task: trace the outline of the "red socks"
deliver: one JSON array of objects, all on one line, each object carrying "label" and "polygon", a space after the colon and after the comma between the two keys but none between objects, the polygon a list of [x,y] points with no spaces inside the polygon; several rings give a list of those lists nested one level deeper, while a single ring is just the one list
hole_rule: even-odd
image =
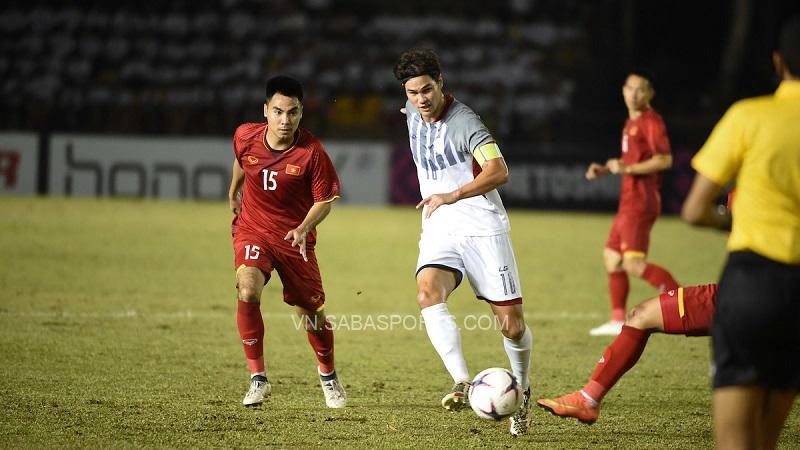
[{"label": "red socks", "polygon": [[[249,370],[252,375],[265,373],[265,365],[263,355],[263,348],[264,326],[259,303],[249,303],[239,300],[237,314],[237,324]],[[326,320],[319,331],[313,332],[307,332],[309,342],[312,347],[319,362],[319,369],[322,374],[329,374],[334,371],[334,338],[331,324]]]},{"label": "red socks", "polygon": [[334,337],[331,324],[327,319],[323,325],[316,332],[307,331],[308,340],[311,346],[314,350],[319,363],[319,370],[321,374],[330,374],[335,370],[334,363]]},{"label": "red socks", "polygon": [[623,271],[619,271],[617,272],[612,272],[608,274],[609,291],[611,300],[612,316],[612,320],[619,321],[624,321],[626,314],[626,305],[629,289],[629,279],[627,273]]},{"label": "red socks", "polygon": [[265,367],[263,355],[263,348],[264,326],[260,308],[260,303],[250,303],[239,300],[237,312],[237,324],[239,332],[243,345],[248,367],[252,375],[265,373]]},{"label": "red socks", "polygon": [[636,364],[646,345],[650,332],[623,325],[621,332],[606,349],[589,382],[582,390],[596,401],[600,402],[608,391],[613,387],[622,376]]},{"label": "red socks", "polygon": [[678,283],[667,270],[657,265],[648,263],[643,272],[641,278],[657,289],[662,293],[671,290],[676,289],[680,286]]}]

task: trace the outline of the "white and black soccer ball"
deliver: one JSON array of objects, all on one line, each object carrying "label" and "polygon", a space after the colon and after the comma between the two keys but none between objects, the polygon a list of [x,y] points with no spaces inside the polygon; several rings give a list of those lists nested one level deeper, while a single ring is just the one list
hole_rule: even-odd
[{"label": "white and black soccer ball", "polygon": [[523,401],[523,394],[517,381],[509,370],[502,368],[490,368],[482,371],[475,376],[469,388],[469,404],[479,418],[499,420],[508,417],[517,411]]}]

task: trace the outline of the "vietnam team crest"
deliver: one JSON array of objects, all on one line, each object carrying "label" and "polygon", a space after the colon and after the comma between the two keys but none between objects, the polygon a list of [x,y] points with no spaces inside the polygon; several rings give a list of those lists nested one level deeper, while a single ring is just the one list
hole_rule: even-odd
[{"label": "vietnam team crest", "polygon": [[290,164],[286,165],[285,173],[289,175],[293,175],[296,176],[300,175],[300,171],[301,167]]}]

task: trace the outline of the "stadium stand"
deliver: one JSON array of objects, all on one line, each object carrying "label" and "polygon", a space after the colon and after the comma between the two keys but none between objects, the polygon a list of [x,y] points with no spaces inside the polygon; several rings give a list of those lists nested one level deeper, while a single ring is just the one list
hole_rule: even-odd
[{"label": "stadium stand", "polygon": [[239,0],[200,3],[180,1],[151,4],[128,0],[113,2],[9,1],[0,7],[0,103],[7,114],[0,115],[0,128],[119,133],[228,134],[238,122],[260,119],[253,106],[263,99],[263,80],[273,73],[289,73],[305,81],[308,92],[305,114],[308,126],[327,136],[373,138],[390,133],[403,99],[390,71],[399,52],[414,45],[434,46],[443,58],[449,88],[479,112],[500,137],[539,137],[572,103],[586,35],[581,24],[586,9],[577,1],[514,1],[482,6],[479,13],[457,1],[425,3],[428,14],[420,15],[413,1],[400,8],[360,0],[341,4],[326,0],[294,2]]}]

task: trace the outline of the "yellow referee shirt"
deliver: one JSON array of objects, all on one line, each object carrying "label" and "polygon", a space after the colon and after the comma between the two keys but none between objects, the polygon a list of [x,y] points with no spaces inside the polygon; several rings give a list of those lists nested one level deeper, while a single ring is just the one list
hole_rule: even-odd
[{"label": "yellow referee shirt", "polygon": [[746,99],[733,104],[715,127],[705,144],[691,162],[695,170],[720,186],[725,186],[735,178],[736,190],[733,208],[733,226],[728,242],[729,251],[748,250],[782,263],[800,264],[800,81],[786,81],[781,83],[774,95]]}]

